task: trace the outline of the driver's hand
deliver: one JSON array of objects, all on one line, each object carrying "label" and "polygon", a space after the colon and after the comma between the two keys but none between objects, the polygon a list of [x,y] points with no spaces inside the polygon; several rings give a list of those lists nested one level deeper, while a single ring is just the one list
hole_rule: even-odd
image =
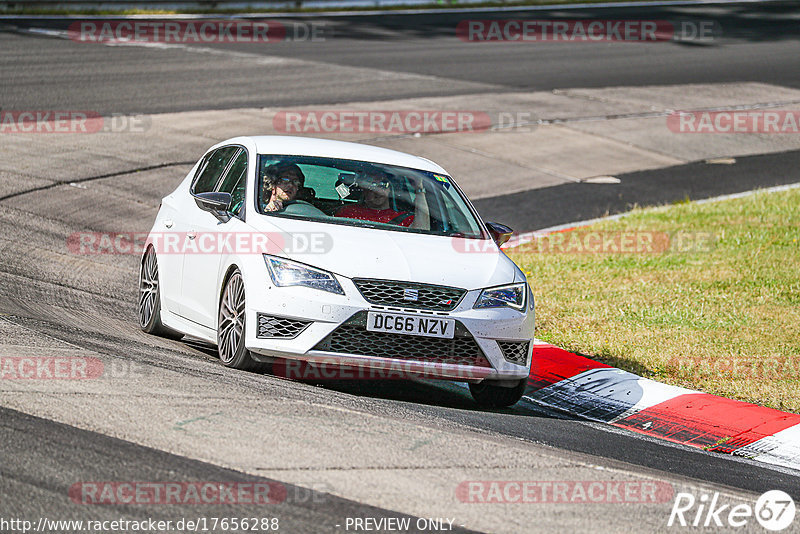
[{"label": "driver's hand", "polygon": [[279,199],[273,199],[268,203],[266,207],[266,211],[278,211],[282,209],[283,209],[283,202]]}]

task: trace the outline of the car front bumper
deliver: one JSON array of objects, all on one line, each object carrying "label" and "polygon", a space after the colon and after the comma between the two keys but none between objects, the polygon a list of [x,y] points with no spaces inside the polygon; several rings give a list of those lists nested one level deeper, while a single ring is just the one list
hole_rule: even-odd
[{"label": "car front bumper", "polygon": [[[345,292],[340,295],[304,287],[274,287],[267,281],[260,287],[247,286],[246,346],[257,360],[280,358],[309,364],[319,370],[318,377],[345,378],[432,378],[476,382],[484,380],[515,381],[529,376],[533,347],[534,313],[531,296],[524,312],[506,308],[472,309],[481,290],[468,291],[451,312],[435,312],[435,317],[455,319],[456,323],[455,337],[451,340],[401,334],[385,334],[365,331],[365,319],[368,311],[409,314],[432,314],[422,310],[374,305],[365,300],[351,279],[337,277]],[[265,317],[280,327],[270,331],[271,337],[263,337]],[[284,369],[288,372],[294,370],[298,379],[305,368],[286,362]],[[514,348],[513,358],[507,358],[510,346]]]}]

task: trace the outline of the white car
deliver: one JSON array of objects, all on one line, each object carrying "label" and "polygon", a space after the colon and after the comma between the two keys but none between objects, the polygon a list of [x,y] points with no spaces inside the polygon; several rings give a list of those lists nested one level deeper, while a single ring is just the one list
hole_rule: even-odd
[{"label": "white car", "polygon": [[430,160],[382,148],[329,140],[282,136],[236,137],[214,146],[199,160],[174,192],[164,198],[142,255],[138,312],[141,328],[151,334],[179,337],[186,334],[216,344],[223,365],[251,371],[280,362],[312,368],[335,364],[343,369],[368,370],[380,379],[388,371],[407,375],[467,382],[477,403],[493,407],[513,405],[523,394],[531,366],[534,324],[534,299],[523,272],[498,248],[512,233],[503,224],[485,223],[446,171]]}]

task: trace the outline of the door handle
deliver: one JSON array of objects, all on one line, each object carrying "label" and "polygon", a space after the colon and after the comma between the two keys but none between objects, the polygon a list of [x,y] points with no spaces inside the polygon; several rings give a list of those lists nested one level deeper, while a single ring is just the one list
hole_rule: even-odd
[{"label": "door handle", "polygon": [[168,228],[172,228],[173,224],[174,224],[172,220],[171,219],[167,219],[163,221],[164,225]]},{"label": "door handle", "polygon": [[190,240],[194,240],[196,236],[197,235],[195,231],[191,231],[187,233],[187,236]]}]

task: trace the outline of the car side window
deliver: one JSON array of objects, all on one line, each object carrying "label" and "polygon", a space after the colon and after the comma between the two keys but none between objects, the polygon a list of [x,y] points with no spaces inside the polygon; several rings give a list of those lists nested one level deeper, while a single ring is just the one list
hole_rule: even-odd
[{"label": "car side window", "polygon": [[245,150],[241,150],[235,158],[228,171],[217,190],[220,192],[225,192],[230,193],[232,197],[230,214],[239,215],[244,205],[248,155]]},{"label": "car side window", "polygon": [[192,193],[202,193],[214,191],[216,185],[220,177],[234,156],[240,149],[234,145],[229,147],[222,147],[209,154],[202,163],[192,188]]}]

